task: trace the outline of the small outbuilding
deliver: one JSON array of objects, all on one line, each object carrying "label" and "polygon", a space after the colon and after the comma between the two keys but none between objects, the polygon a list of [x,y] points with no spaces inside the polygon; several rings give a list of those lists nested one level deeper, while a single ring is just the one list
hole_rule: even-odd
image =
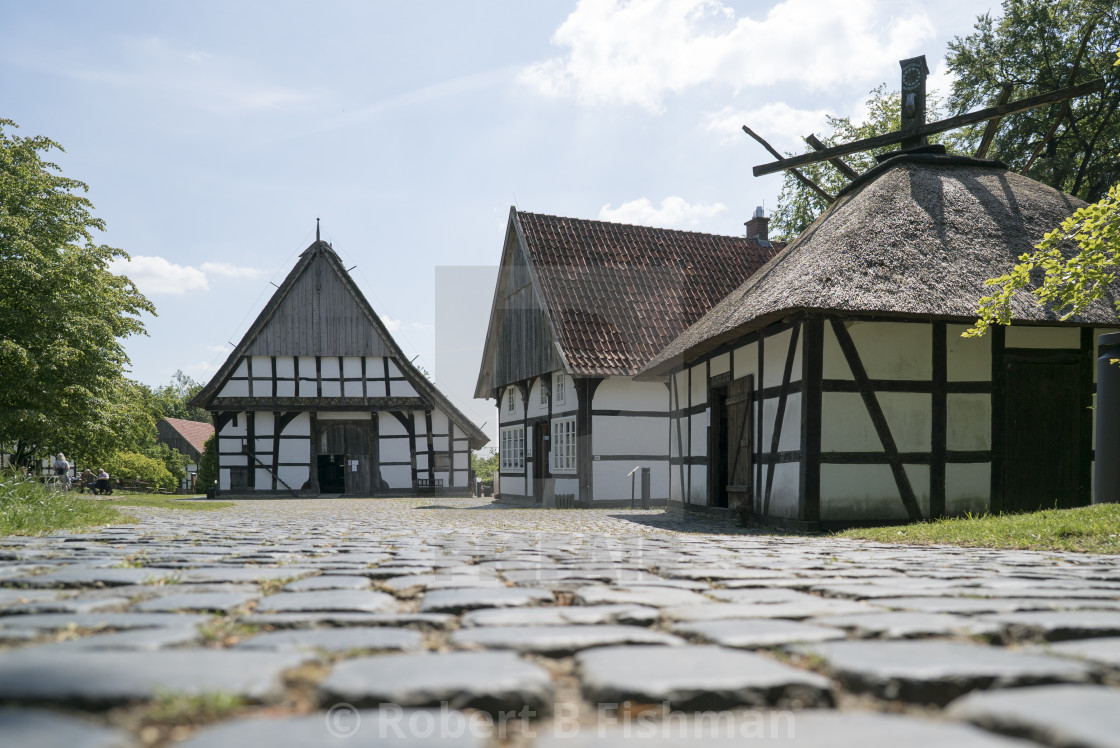
[{"label": "small outbuilding", "polygon": [[931,147],[893,153],[847,186],[829,209],[790,245],[658,354],[637,379],[669,382],[671,416],[668,421],[671,499],[688,509],[734,513],[766,523],[804,528],[900,521],[981,512],[1080,506],[1090,503],[1094,445],[1095,348],[1098,335],[1116,326],[1115,293],[1092,306],[1083,316],[1067,320],[1023,297],[1014,300],[1012,324],[975,339],[960,336],[974,322],[979,298],[990,293],[983,281],[1002,275],[1083,202],[990,161],[949,155]]},{"label": "small outbuilding", "polygon": [[475,396],[496,400],[499,413],[499,492],[503,498],[602,506],[630,503],[637,468],[649,468],[651,501],[664,504],[669,496],[669,457],[665,432],[669,414],[664,384],[633,381],[632,377],[660,350],[769,259],[779,249],[767,239],[767,219],[759,212],[747,225],[746,236],[732,237],[530,213],[511,208]]},{"label": "small outbuilding", "polygon": [[212,412],[218,440],[217,465],[220,492],[238,495],[357,496],[470,493],[473,482],[469,454],[489,442],[485,434],[409,362],[328,243],[318,239],[308,247],[218,372],[190,403]]},{"label": "small outbuilding", "polygon": [[176,418],[162,418],[157,423],[157,443],[165,444],[186,456],[192,461],[186,467],[187,476],[180,488],[194,490],[199,466],[206,442],[214,433],[214,424]]}]

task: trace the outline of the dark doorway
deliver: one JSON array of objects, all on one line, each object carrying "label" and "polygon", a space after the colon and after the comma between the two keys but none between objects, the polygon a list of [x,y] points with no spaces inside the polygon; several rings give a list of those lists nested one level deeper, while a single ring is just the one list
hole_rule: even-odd
[{"label": "dark doorway", "polygon": [[713,387],[710,391],[710,415],[711,421],[709,425],[709,506],[728,507],[727,478],[727,469],[729,434],[728,417],[726,406],[728,391],[727,386]]},{"label": "dark doorway", "polygon": [[753,379],[753,375],[734,380],[730,383],[725,403],[727,427],[727,455],[725,476],[729,507],[742,513],[753,510]]},{"label": "dark doorway", "polygon": [[1048,352],[1008,354],[1005,359],[1003,434],[1004,447],[1002,473],[1004,511],[1035,511],[1040,509],[1073,507],[1086,503],[1080,477],[1082,419],[1088,414],[1081,405],[1080,378],[1080,354],[1076,352]]},{"label": "dark doorway", "polygon": [[317,455],[319,484],[321,493],[343,493],[346,489],[344,468],[345,464],[344,455]]},{"label": "dark doorway", "polygon": [[231,493],[243,492],[249,490],[249,468],[245,467],[230,467],[230,489]]},{"label": "dark doorway", "polygon": [[550,456],[550,438],[548,421],[540,421],[533,426],[533,466],[532,470],[533,486],[533,493],[536,503],[542,503],[544,497],[546,480],[549,476],[548,468]]}]

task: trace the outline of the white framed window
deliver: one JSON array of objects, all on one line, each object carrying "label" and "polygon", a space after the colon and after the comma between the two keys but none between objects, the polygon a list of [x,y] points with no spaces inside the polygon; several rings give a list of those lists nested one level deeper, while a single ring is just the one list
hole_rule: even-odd
[{"label": "white framed window", "polygon": [[520,425],[501,429],[500,434],[499,448],[500,454],[499,466],[501,471],[513,471],[524,470],[525,464],[524,446],[525,448],[524,431]]},{"label": "white framed window", "polygon": [[558,373],[555,378],[554,401],[557,404],[565,404],[566,388],[566,375],[563,373]]},{"label": "white framed window", "polygon": [[507,396],[507,411],[511,413],[515,411],[514,388],[509,388]]},{"label": "white framed window", "polygon": [[543,406],[547,406],[547,390],[542,379],[540,383],[540,397],[539,404]]},{"label": "white framed window", "polygon": [[576,436],[575,417],[553,419],[551,426],[551,473],[574,473],[576,469]]}]

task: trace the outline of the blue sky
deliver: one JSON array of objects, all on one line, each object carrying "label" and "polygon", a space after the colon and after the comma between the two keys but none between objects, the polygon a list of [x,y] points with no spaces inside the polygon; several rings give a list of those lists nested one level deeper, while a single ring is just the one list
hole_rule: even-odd
[{"label": "blue sky", "polygon": [[738,129],[746,122],[783,150],[804,151],[800,136],[822,131],[824,114],[858,116],[867,91],[882,82],[898,86],[898,59],[925,53],[937,88],[948,81],[942,62],[947,40],[969,33],[977,15],[999,5],[987,1],[795,0],[748,2],[725,0],[406,2],[57,2],[0,3],[0,116],[16,121],[24,135],[46,134],[67,149],[55,159],[67,175],[87,182],[97,215],[108,223],[103,241],[128,251],[134,262],[122,268],[157,305],[158,317],[146,319],[150,336],[127,341],[135,379],[154,385],[166,383],[177,368],[206,381],[240,337],[314,234],[315,217],[375,308],[387,319],[399,342],[474,419],[494,423],[491,404],[470,400],[477,369],[463,363],[462,350],[481,347],[492,291],[485,270],[464,271],[458,324],[474,331],[442,368],[435,346],[437,267],[444,295],[456,268],[497,264],[510,205],[536,212],[738,235],[755,205],[774,206],[781,178],[752,178],[750,167],[772,159]]}]

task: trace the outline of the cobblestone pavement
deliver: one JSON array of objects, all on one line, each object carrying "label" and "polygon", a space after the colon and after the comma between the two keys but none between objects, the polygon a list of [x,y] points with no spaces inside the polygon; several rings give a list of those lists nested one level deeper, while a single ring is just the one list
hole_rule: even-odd
[{"label": "cobblestone pavement", "polygon": [[835,539],[754,533],[723,523],[658,511],[513,509],[476,500],[436,499],[255,501],[212,512],[133,509],[143,522],[88,533],[0,539],[0,741],[5,746],[513,746],[675,746],[752,744],[794,746],[1120,746],[1120,557],[893,545]]}]

